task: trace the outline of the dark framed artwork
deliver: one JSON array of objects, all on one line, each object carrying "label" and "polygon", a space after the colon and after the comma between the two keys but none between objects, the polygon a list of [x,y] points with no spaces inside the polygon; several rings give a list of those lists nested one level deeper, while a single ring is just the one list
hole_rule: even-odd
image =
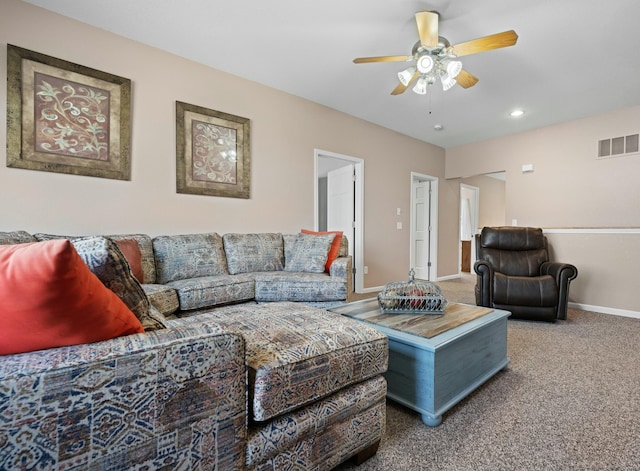
[{"label": "dark framed artwork", "polygon": [[7,167],[125,180],[130,180],[130,115],[131,83],[128,79],[79,65],[12,45],[7,45]]},{"label": "dark framed artwork", "polygon": [[181,102],[176,102],[176,180],[178,193],[241,198],[250,198],[250,169],[251,165],[250,144],[250,120],[245,118]]}]

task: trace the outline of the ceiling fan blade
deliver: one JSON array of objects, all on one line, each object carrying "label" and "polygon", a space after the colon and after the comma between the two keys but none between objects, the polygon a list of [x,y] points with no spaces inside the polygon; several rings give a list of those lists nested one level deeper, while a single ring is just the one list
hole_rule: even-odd
[{"label": "ceiling fan blade", "polygon": [[418,31],[421,44],[426,47],[431,48],[437,47],[439,40],[439,32],[438,28],[439,18],[438,13],[427,11],[415,13],[415,17]]},{"label": "ceiling fan blade", "polygon": [[405,92],[407,88],[409,88],[415,80],[419,77],[420,73],[419,71],[416,71],[413,76],[407,84],[407,85],[400,83],[396,87],[391,93],[391,95],[397,95],[401,94]]},{"label": "ceiling fan blade", "polygon": [[478,78],[464,70],[462,70],[455,79],[458,84],[459,85],[464,88],[469,88],[473,86],[478,82]]},{"label": "ceiling fan blade", "polygon": [[357,58],[352,61],[357,64],[362,63],[383,62],[406,61],[412,60],[414,58],[411,56],[380,56],[376,57],[367,57]]},{"label": "ceiling fan blade", "polygon": [[511,46],[515,44],[518,38],[517,34],[512,30],[511,30],[479,38],[452,46],[451,53],[458,57],[474,54],[490,50]]}]

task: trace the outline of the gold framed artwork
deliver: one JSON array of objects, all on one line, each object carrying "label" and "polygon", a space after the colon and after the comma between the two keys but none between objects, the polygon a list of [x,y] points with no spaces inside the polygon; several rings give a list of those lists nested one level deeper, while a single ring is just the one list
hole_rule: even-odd
[{"label": "gold framed artwork", "polygon": [[250,120],[245,118],[181,102],[176,102],[176,180],[178,193],[241,198],[250,198],[250,169],[251,165],[250,146]]},{"label": "gold framed artwork", "polygon": [[131,83],[128,79],[79,65],[12,45],[7,45],[7,167],[125,180],[130,180],[130,115]]}]

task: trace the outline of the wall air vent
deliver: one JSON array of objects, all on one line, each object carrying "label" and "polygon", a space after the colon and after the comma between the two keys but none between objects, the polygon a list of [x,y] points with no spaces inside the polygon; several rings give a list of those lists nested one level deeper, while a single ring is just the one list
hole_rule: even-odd
[{"label": "wall air vent", "polygon": [[639,134],[635,134],[626,136],[600,140],[598,143],[598,159],[604,158],[617,157],[630,154],[637,154],[639,151]]}]

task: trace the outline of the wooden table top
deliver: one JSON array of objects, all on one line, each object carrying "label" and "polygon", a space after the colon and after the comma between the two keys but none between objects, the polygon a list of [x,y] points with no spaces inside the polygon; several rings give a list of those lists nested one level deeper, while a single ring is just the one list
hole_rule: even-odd
[{"label": "wooden table top", "polygon": [[443,314],[386,314],[381,311],[376,298],[372,298],[345,304],[329,310],[333,312],[363,321],[426,338],[431,338],[491,312],[494,309],[484,307],[455,303],[449,304]]}]

